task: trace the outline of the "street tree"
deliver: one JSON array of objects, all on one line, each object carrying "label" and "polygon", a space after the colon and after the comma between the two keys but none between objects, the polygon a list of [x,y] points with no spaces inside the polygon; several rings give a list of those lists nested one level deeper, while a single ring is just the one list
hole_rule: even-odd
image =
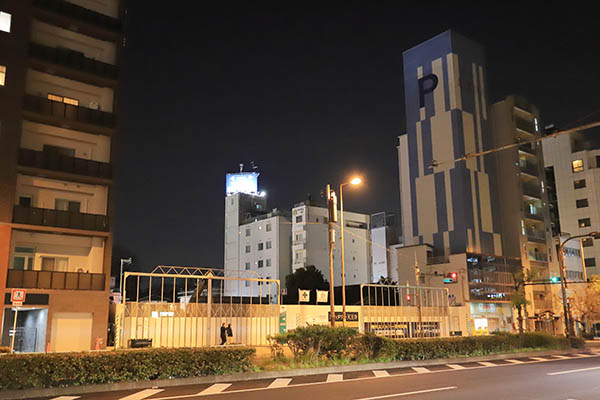
[{"label": "street tree", "polygon": [[593,276],[590,282],[585,283],[585,287],[576,288],[569,297],[569,302],[574,313],[574,318],[584,326],[584,330],[589,333],[592,324],[589,322],[600,320],[600,278]]},{"label": "street tree", "polygon": [[[322,272],[312,265],[310,265],[305,267],[297,269],[294,273],[287,275],[285,279],[285,283],[287,290],[287,295],[285,298],[286,302],[292,304],[298,302],[298,289],[315,291],[316,290],[325,290],[329,289],[329,283],[324,277]],[[317,296],[311,296],[311,304],[315,302]]]},{"label": "street tree", "polygon": [[524,330],[523,322],[527,315],[527,305],[532,304],[526,297],[525,290],[525,286],[528,282],[532,281],[537,274],[531,270],[525,270],[522,269],[512,272],[515,290],[511,297],[512,306],[517,310],[518,319],[518,326],[519,334],[523,334]]}]

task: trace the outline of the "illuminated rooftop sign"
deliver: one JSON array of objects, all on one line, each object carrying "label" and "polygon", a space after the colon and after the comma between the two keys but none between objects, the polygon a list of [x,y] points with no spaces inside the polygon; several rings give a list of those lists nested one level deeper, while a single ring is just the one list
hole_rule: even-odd
[{"label": "illuminated rooftop sign", "polygon": [[226,194],[242,193],[253,194],[258,194],[258,177],[259,173],[255,172],[243,172],[239,173],[231,173],[226,175]]}]

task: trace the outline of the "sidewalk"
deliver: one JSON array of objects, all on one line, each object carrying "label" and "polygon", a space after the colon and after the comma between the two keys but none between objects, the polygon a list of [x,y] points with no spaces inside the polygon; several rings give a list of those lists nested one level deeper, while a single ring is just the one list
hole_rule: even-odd
[{"label": "sidewalk", "polygon": [[385,363],[375,363],[287,370],[259,372],[250,372],[225,375],[215,375],[199,377],[165,380],[137,381],[92,385],[37,389],[11,390],[4,390],[0,392],[0,400],[9,399],[31,399],[41,397],[51,397],[81,395],[88,393],[116,391],[121,390],[133,390],[190,385],[241,382],[259,380],[330,374],[340,374],[365,371],[384,370],[416,367],[416,369],[435,366],[452,364],[486,362],[519,358],[536,357],[571,354],[589,350],[596,351],[600,350],[600,341],[596,341],[584,349],[575,349],[513,353],[508,353],[476,357],[463,357],[440,359],[404,361]]}]

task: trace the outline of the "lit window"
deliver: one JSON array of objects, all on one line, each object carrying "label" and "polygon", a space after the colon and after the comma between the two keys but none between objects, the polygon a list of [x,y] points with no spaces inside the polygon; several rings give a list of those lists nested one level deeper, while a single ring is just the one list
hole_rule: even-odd
[{"label": "lit window", "polygon": [[6,67],[7,66],[0,65],[0,86],[4,86],[5,85]]},{"label": "lit window", "polygon": [[576,206],[577,208],[581,208],[588,207],[588,199],[578,199],[580,200],[576,200]]},{"label": "lit window", "polygon": [[591,226],[591,222],[590,218],[586,218],[582,219],[579,219],[578,222],[579,227],[582,228]]},{"label": "lit window", "polygon": [[584,170],[583,161],[584,160],[575,160],[573,161],[572,162],[572,170],[574,173],[578,172],[582,172]]},{"label": "lit window", "polygon": [[64,103],[72,105],[77,106],[79,105],[79,101],[77,99],[67,98],[69,97],[64,97],[63,101]]},{"label": "lit window", "polygon": [[72,105],[77,106],[79,105],[79,100],[71,98],[56,95],[48,93],[48,99],[52,101],[61,102]]},{"label": "lit window", "polygon": [[52,101],[63,102],[63,98],[62,96],[58,96],[53,94],[48,94],[48,99]]},{"label": "lit window", "polygon": [[10,32],[11,24],[11,14],[10,14],[0,11],[0,31],[9,32]]}]

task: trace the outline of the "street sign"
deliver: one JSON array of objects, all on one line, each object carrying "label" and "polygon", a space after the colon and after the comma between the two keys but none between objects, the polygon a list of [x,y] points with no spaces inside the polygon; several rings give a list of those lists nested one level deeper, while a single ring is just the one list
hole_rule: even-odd
[{"label": "street sign", "polygon": [[24,289],[12,289],[11,294],[11,302],[13,306],[22,306],[25,301],[26,295],[26,290]]}]

